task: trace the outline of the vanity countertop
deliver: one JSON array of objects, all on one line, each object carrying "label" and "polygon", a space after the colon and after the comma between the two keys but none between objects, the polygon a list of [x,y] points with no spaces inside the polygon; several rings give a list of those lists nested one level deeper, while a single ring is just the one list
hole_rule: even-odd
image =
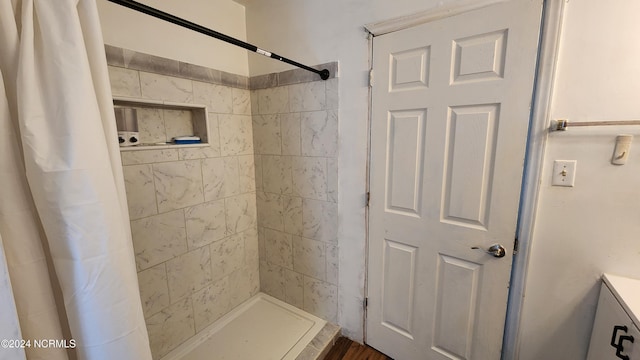
[{"label": "vanity countertop", "polygon": [[624,309],[632,319],[636,326],[640,327],[640,279],[636,279],[609,274],[604,274],[603,279],[607,286],[622,305]]}]

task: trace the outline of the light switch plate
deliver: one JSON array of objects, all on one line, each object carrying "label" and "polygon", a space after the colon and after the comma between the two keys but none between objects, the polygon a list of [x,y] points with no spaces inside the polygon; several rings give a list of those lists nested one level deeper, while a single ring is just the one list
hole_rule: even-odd
[{"label": "light switch plate", "polygon": [[558,186],[573,187],[575,183],[575,179],[577,160],[555,160],[554,162],[552,178],[552,186]]}]

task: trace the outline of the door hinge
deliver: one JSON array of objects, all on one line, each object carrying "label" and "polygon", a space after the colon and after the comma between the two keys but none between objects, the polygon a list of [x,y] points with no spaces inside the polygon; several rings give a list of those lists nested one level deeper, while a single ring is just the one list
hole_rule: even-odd
[{"label": "door hinge", "polygon": [[363,301],[363,306],[366,311],[368,304],[368,299],[366,296]]},{"label": "door hinge", "polygon": [[370,192],[367,192],[366,195],[366,205],[364,206],[369,207],[370,203]]},{"label": "door hinge", "polygon": [[516,255],[518,252],[519,246],[519,242],[518,237],[515,237],[514,241],[513,254],[514,255]]},{"label": "door hinge", "polygon": [[372,69],[370,69],[369,74],[369,86],[372,87],[374,86],[374,70]]}]

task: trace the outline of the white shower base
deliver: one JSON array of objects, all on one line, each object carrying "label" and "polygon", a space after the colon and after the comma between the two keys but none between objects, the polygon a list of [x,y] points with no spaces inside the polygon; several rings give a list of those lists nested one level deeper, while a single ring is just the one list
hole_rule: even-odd
[{"label": "white shower base", "polygon": [[258,293],[223,317],[163,357],[161,360],[246,360],[294,360],[320,331],[327,322],[263,293]]}]

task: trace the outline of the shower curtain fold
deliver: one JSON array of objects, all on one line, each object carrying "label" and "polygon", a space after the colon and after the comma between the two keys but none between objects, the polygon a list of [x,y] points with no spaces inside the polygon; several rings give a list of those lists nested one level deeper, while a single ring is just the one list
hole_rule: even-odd
[{"label": "shower curtain fold", "polygon": [[[0,245],[0,293],[13,295],[14,303],[0,296],[0,328],[18,331],[23,340],[74,339],[58,346],[46,348],[25,348],[27,359],[152,359],[139,296],[124,187],[104,48],[95,0],[14,0],[0,2],[0,73],[2,85],[0,96]],[[55,291],[60,286],[63,302],[56,303]],[[8,349],[0,348],[0,360],[9,355]],[[6,257],[7,280],[3,281],[3,261]]]}]

